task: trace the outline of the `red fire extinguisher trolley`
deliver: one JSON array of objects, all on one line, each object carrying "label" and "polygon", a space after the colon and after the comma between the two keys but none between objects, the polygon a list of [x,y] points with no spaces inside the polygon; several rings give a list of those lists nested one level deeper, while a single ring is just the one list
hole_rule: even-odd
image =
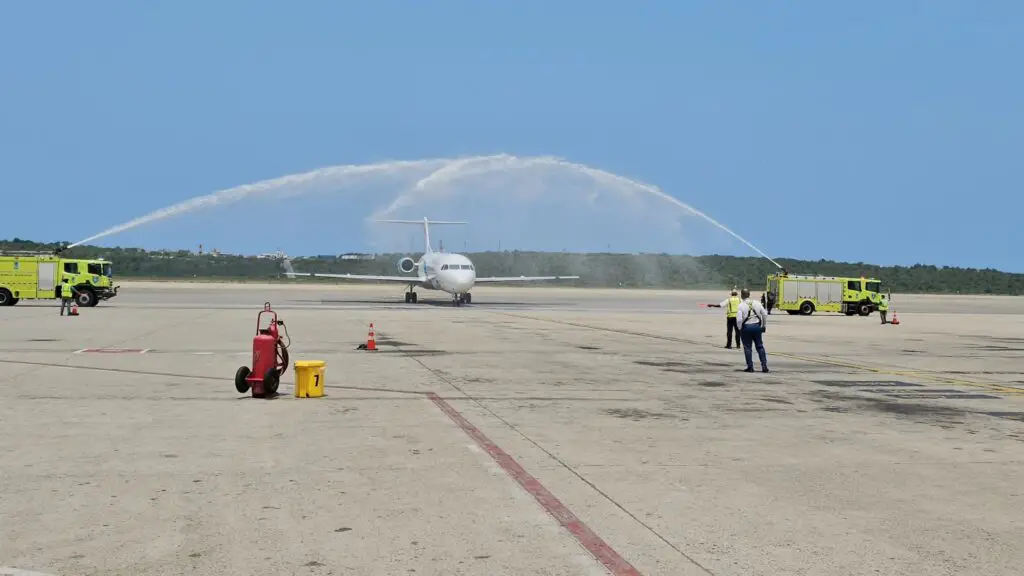
[{"label": "red fire extinguisher trolley", "polygon": [[[263,310],[259,312],[257,319],[257,332],[253,339],[252,348],[252,368],[245,366],[238,368],[235,377],[235,386],[237,391],[243,394],[251,389],[252,397],[268,397],[276,395],[281,376],[287,369],[289,361],[288,349],[290,340],[284,321],[279,319],[276,311],[272,310],[270,303],[266,302]],[[265,314],[272,317],[267,327],[261,328],[263,323],[262,319]],[[279,327],[283,330],[283,335],[287,342],[282,337]]]}]

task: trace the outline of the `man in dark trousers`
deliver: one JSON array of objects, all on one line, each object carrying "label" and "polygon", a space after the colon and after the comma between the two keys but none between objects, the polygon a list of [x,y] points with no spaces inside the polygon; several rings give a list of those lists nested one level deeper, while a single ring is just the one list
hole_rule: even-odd
[{"label": "man in dark trousers", "polygon": [[740,348],[740,331],[737,324],[737,313],[740,302],[736,289],[733,289],[729,298],[721,302],[718,306],[726,309],[727,323],[727,342],[725,348],[732,348],[733,336],[735,333],[736,347]]},{"label": "man in dark trousers", "polygon": [[745,288],[741,292],[742,300],[738,308],[737,323],[740,329],[746,365],[745,372],[754,372],[752,357],[752,345],[756,346],[762,372],[769,372],[767,365],[766,353],[763,343],[763,334],[766,328],[767,316],[765,310],[759,303],[751,300],[749,290]]},{"label": "man in dark trousers", "polygon": [[68,278],[64,278],[61,285],[61,308],[60,315],[64,316],[65,309],[68,309],[69,316],[71,312],[71,308],[75,295],[75,290],[70,284]]}]

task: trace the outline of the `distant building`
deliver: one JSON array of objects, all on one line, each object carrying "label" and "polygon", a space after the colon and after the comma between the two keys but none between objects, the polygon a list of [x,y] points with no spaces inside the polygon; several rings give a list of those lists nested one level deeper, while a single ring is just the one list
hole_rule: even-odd
[{"label": "distant building", "polygon": [[345,260],[375,260],[375,254],[355,253],[346,253],[340,255],[338,259]]}]

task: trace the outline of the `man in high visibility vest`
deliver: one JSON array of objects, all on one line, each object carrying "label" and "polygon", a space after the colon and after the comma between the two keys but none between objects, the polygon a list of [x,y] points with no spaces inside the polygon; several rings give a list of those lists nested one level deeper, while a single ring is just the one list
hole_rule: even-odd
[{"label": "man in high visibility vest", "polygon": [[734,333],[737,349],[741,348],[740,332],[737,323],[737,314],[741,300],[738,295],[736,289],[732,289],[730,297],[720,303],[719,307],[725,308],[727,319],[727,343],[725,348],[732,348],[733,337]]},{"label": "man in high visibility vest", "polygon": [[75,296],[74,289],[70,284],[68,279],[64,277],[61,287],[61,308],[60,315],[63,316],[66,308],[70,315],[71,309],[71,305]]}]

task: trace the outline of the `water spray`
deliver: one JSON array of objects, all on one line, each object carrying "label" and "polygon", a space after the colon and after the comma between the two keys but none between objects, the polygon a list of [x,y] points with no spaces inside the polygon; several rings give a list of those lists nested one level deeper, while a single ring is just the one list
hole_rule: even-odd
[{"label": "water spray", "polygon": [[641,191],[668,202],[702,218],[735,238],[782,269],[781,265],[751,243],[724,225],[697,209],[667,194],[654,186],[584,165],[549,156],[528,157],[522,158],[506,154],[452,158],[437,158],[407,161],[396,161],[357,165],[339,165],[233,187],[190,199],[155,211],[66,246],[65,250],[149,223],[203,208],[232,203],[251,196],[280,194],[297,195],[304,193],[306,188],[320,184],[344,185],[362,177],[384,174],[392,175],[407,172],[426,170],[427,175],[418,178],[414,186],[403,193],[386,208],[373,216],[378,218],[412,202],[418,196],[429,190],[469,176],[541,166],[560,168],[588,176],[593,181],[616,186],[629,192]]}]

